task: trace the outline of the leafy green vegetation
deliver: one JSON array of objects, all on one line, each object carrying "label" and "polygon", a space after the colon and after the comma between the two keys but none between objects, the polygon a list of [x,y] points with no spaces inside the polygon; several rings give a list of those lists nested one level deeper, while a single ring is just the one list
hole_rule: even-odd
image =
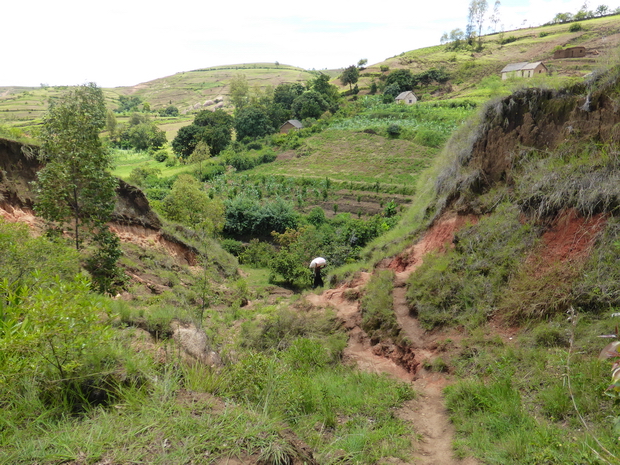
[{"label": "leafy green vegetation", "polygon": [[383,270],[372,276],[373,277],[366,287],[365,294],[361,301],[362,323],[362,327],[369,335],[372,339],[383,340],[390,339],[396,342],[400,342],[401,331],[394,312],[392,295],[394,274],[391,270]]},{"label": "leafy green vegetation", "polygon": [[[597,360],[596,355],[576,350],[570,351],[563,347],[545,349],[530,344],[534,342],[540,347],[540,329],[531,340],[522,339],[519,347],[495,343],[488,339],[470,338],[467,348],[456,362],[456,375],[465,378],[446,389],[446,402],[461,438],[457,444],[457,451],[464,454],[472,450],[484,463],[529,464],[548,463],[552,464],[571,463],[613,463],[616,450],[615,437],[608,413],[613,412],[612,400],[603,395],[609,366]],[[562,338],[568,339],[575,330],[575,349],[590,345],[588,328],[593,322],[582,320],[574,327],[564,321],[556,323]]]},{"label": "leafy green vegetation", "polygon": [[422,266],[409,279],[407,297],[420,322],[429,328],[449,324],[462,324],[470,327],[483,324],[495,309],[511,276],[515,273],[523,255],[535,244],[537,237],[536,228],[520,222],[518,209],[505,205],[498,208],[493,214],[458,232],[454,240],[455,248],[445,253],[426,258]]}]

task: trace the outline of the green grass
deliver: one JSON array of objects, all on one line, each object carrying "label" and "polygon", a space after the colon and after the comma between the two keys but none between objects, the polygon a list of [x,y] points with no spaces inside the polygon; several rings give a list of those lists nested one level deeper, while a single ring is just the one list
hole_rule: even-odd
[{"label": "green grass", "polygon": [[336,181],[350,182],[374,183],[378,181],[383,184],[400,185],[409,185],[414,184],[419,174],[429,163],[436,150],[403,140],[385,138],[374,135],[335,129],[324,131],[320,135],[307,138],[306,144],[309,155],[262,165],[252,172],[259,175],[281,175],[311,178],[329,178]]},{"label": "green grass", "polygon": [[[598,361],[596,354],[587,349],[595,342],[587,328],[592,322],[583,323],[576,326],[576,344],[574,349],[539,347],[527,333],[516,347],[473,337],[466,341],[467,349],[455,364],[458,381],[446,390],[446,401],[457,430],[457,449],[463,454],[472,453],[486,464],[513,464],[616,463],[618,450],[612,420],[617,415],[612,400],[604,394],[609,375],[610,364]],[[574,327],[563,319],[556,324],[562,333],[571,334]],[[607,452],[617,455],[612,457]]]},{"label": "green grass", "polygon": [[126,150],[115,150],[113,157],[115,167],[113,171],[113,174],[127,181],[132,170],[139,167],[156,168],[161,170],[162,177],[169,177],[183,173],[193,173],[197,165],[186,165],[178,164],[169,168],[165,163],[156,162],[147,152],[137,152]]},{"label": "green grass", "polygon": [[382,270],[375,273],[366,287],[364,296],[361,300],[362,327],[370,337],[382,340],[390,339],[394,342],[399,343],[401,332],[394,312],[392,295],[394,274],[393,270]]}]

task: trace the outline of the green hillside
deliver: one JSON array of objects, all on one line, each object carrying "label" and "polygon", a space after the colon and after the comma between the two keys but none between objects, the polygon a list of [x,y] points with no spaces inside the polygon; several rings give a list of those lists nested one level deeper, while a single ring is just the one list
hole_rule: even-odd
[{"label": "green hillside", "polygon": [[[435,464],[456,465],[608,465],[620,463],[620,378],[611,371],[620,354],[618,319],[620,312],[620,15],[578,22],[582,30],[569,32],[570,23],[484,36],[481,51],[448,50],[445,45],[410,51],[363,69],[357,95],[329,74],[338,91],[319,81],[332,105],[303,120],[305,128],[285,134],[238,137],[227,113],[211,112],[223,97],[223,110],[230,113],[228,83],[240,72],[260,90],[284,82],[308,82],[317,94],[316,73],[274,63],[225,66],[187,72],[126,88],[103,89],[107,108],[115,108],[121,96],[141,97],[140,117],[149,116],[171,141],[181,126],[194,125],[202,138],[184,157],[173,154],[169,144],[142,152],[117,146],[100,152],[121,180],[112,217],[103,220],[120,241],[119,273],[104,294],[96,293],[89,279],[102,260],[92,260],[97,246],[85,237],[82,249],[73,245],[71,226],[49,231],[35,213],[32,183],[40,166],[35,145],[26,146],[9,136],[35,135],[48,101],[61,93],[63,88],[0,88],[0,152],[0,465],[120,464],[377,465]],[[419,102],[407,106],[369,91],[373,81],[381,88],[391,71],[405,68],[415,73],[443,67],[450,79],[416,86]],[[552,75],[530,80],[500,80],[499,71],[506,63],[544,60]],[[212,115],[229,138],[216,154],[198,145],[216,133],[209,125]],[[554,48],[585,45],[585,59],[552,60]],[[308,265],[318,256],[326,258],[320,286]],[[160,116],[156,110],[177,106],[180,116]],[[64,188],[71,171],[57,170]],[[266,126],[265,114],[247,126]],[[120,124],[137,117],[117,113]],[[91,130],[98,148],[100,125]]]},{"label": "green hillside", "polygon": [[[408,51],[369,66],[361,72],[358,84],[361,95],[367,94],[373,81],[380,84],[387,73],[380,70],[382,66],[391,69],[410,69],[414,74],[433,68],[444,68],[451,76],[445,85],[424,89],[422,99],[445,99],[459,97],[487,98],[494,92],[510,90],[497,83],[489,82],[490,88],[481,91],[477,88],[480,82],[499,75],[499,71],[508,63],[527,61],[544,61],[554,77],[561,81],[573,77],[582,77],[596,68],[599,59],[606,55],[620,43],[620,28],[617,15],[580,21],[581,30],[569,33],[570,24],[560,24],[523,29],[482,36],[482,51],[460,50],[452,51],[441,45]],[[232,110],[228,101],[229,82],[236,74],[244,74],[252,87],[265,88],[287,82],[305,82],[317,73],[288,65],[271,63],[256,63],[219,66],[185,72],[130,86],[105,89],[109,107],[115,109],[119,96],[138,96],[155,111],[175,104],[183,114],[213,108],[215,99],[222,98],[226,109]],[[47,102],[63,88],[38,88],[0,87],[0,125],[27,128],[37,124],[47,107]],[[553,51],[559,47],[564,48],[572,46],[585,46],[588,54],[583,58],[553,60]],[[342,90],[348,90],[338,81],[339,70],[324,70]],[[178,128],[178,124],[161,122],[171,137]],[[510,41],[501,46],[499,41]]]}]

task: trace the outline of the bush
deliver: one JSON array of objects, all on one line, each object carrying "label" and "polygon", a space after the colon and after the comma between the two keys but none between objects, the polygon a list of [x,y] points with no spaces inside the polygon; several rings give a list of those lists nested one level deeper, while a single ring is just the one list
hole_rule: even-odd
[{"label": "bush", "polygon": [[442,145],[446,140],[446,136],[440,132],[430,129],[419,129],[416,133],[414,137],[414,142],[420,145],[428,147],[438,147]]},{"label": "bush", "polygon": [[534,344],[538,347],[569,347],[569,333],[565,330],[563,331],[556,326],[552,326],[546,323],[536,328],[533,333]]},{"label": "bush", "polygon": [[514,42],[518,40],[518,38],[512,35],[510,36],[498,39],[498,43],[501,45],[502,45]]},{"label": "bush", "polygon": [[232,239],[222,239],[221,244],[222,248],[233,255],[237,257],[243,252],[244,246],[242,242]]},{"label": "bush", "polygon": [[225,166],[220,164],[206,164],[197,174],[198,179],[203,182],[206,182],[211,180],[218,176],[223,175],[226,171]]},{"label": "bush", "polygon": [[570,25],[568,29],[569,32],[578,32],[584,29],[580,23],[574,23]]},{"label": "bush", "polygon": [[393,137],[397,137],[400,135],[402,130],[400,126],[396,124],[390,124],[387,128],[387,132],[389,136]]},{"label": "bush", "polygon": [[163,149],[160,149],[153,153],[153,158],[158,162],[163,162],[167,160],[168,158],[168,154],[167,150]]},{"label": "bush", "polygon": [[244,247],[242,252],[238,255],[240,263],[249,265],[256,268],[266,268],[276,251],[274,246],[266,242],[262,242],[257,239],[252,239],[248,245]]}]

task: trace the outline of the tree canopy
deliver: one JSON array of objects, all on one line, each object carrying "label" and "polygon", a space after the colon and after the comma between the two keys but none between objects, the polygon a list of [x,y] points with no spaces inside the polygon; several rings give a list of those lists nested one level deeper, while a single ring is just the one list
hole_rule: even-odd
[{"label": "tree canopy", "polygon": [[72,222],[76,247],[80,249],[82,229],[92,230],[105,224],[109,219],[114,208],[116,180],[108,171],[112,165],[111,157],[102,144],[98,134],[104,128],[107,114],[101,89],[92,83],[71,89],[58,99],[51,102],[49,110],[44,118],[41,136],[42,142],[42,160],[45,165],[38,173],[36,185],[37,198],[36,207],[39,214],[50,223],[50,227],[59,230],[67,223]]},{"label": "tree canopy", "polygon": [[115,265],[121,254],[119,238],[106,227],[115,206],[117,180],[109,173],[112,163],[109,153],[102,144],[99,134],[106,124],[107,113],[102,90],[93,83],[73,88],[51,103],[43,122],[41,159],[45,166],[37,173],[35,189],[37,195],[35,209],[48,223],[49,231],[59,234],[68,226],[72,227],[76,249],[80,250],[85,239],[90,239],[95,245],[94,251],[86,259],[86,268],[91,274],[95,288],[101,292],[109,292],[123,283],[123,272]]},{"label": "tree canopy", "polygon": [[237,112],[234,122],[234,125],[238,140],[243,140],[247,138],[254,139],[265,136],[274,132],[274,128],[270,118],[266,111],[262,108],[256,105],[252,105],[243,108]]},{"label": "tree canopy", "polygon": [[351,90],[353,84],[357,83],[359,78],[359,68],[353,65],[346,68],[341,75],[340,80],[343,85],[349,85]]},{"label": "tree canopy", "polygon": [[208,110],[203,110],[196,115],[192,124],[180,128],[175,138],[172,142],[173,151],[183,158],[188,158],[193,152],[200,141],[206,142],[212,155],[216,156],[229,144],[232,139],[233,118],[222,109],[218,109],[212,112]]}]

